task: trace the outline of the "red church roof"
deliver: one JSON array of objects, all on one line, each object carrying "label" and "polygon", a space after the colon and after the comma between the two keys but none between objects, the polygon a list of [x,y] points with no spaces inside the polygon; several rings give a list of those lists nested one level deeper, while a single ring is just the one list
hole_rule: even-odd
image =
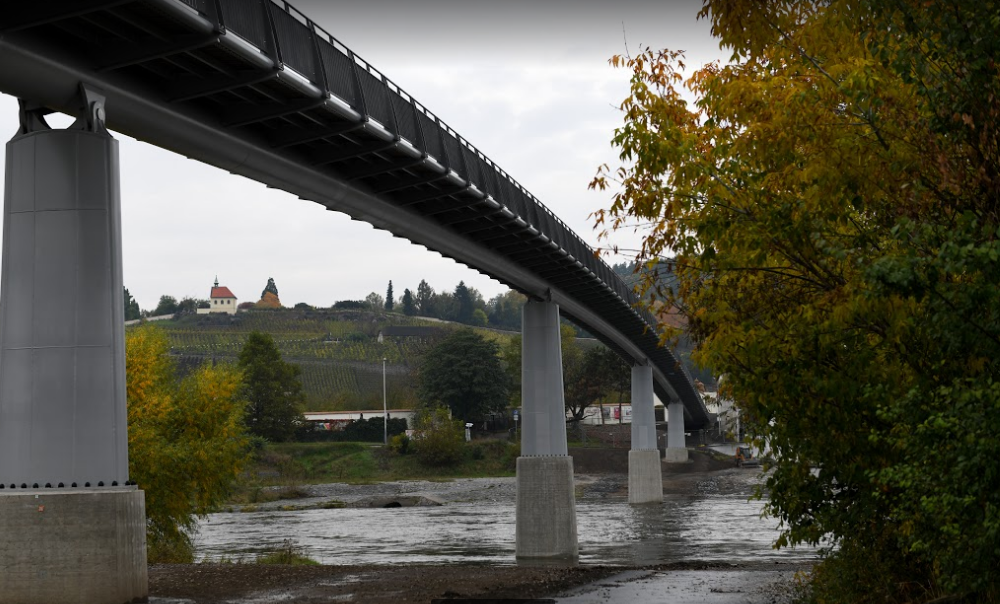
[{"label": "red church roof", "polygon": [[217,298],[237,298],[227,287],[223,286],[214,286],[211,290],[210,298],[214,299]]}]

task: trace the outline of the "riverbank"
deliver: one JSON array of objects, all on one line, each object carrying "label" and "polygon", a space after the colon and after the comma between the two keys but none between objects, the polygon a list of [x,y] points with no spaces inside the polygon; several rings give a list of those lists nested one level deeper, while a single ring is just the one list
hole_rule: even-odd
[{"label": "riverbank", "polygon": [[[555,598],[568,604],[606,602],[639,603],[646,602],[706,602],[724,604],[740,602],[777,604],[790,603],[794,595],[792,575],[807,568],[804,564],[704,563],[677,563],[673,564],[627,568],[608,566],[584,566],[569,568],[541,567],[488,567],[472,565],[415,565],[403,567],[339,566],[290,567],[229,564],[155,565],[149,568],[151,604],[215,604],[250,603],[316,604],[322,602],[389,604],[429,604],[433,601],[464,598],[482,600]],[[666,580],[669,589],[655,594],[650,588]]]}]

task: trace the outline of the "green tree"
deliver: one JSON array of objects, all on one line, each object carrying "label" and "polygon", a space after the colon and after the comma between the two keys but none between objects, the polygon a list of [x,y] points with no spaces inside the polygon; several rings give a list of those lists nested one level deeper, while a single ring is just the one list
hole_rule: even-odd
[{"label": "green tree", "polygon": [[423,316],[430,316],[430,311],[431,301],[435,293],[434,291],[425,280],[421,280],[417,289],[415,303],[418,315]]},{"label": "green tree", "polygon": [[[673,253],[677,290],[663,295],[687,318],[699,361],[724,374],[750,433],[767,442],[779,461],[767,478],[768,510],[784,523],[779,545],[826,540],[838,546],[814,572],[813,591],[818,602],[991,601],[1000,597],[1000,473],[993,471],[1000,451],[1000,279],[1000,140],[1000,45],[995,2],[927,3],[845,0],[817,3],[765,3],[709,0],[704,12],[736,64],[705,66],[683,82],[679,52],[648,52],[611,62],[632,69],[631,95],[622,105],[625,122],[614,137],[624,165],[612,174],[603,168],[592,186],[620,183],[611,208],[596,219],[612,228],[639,222],[652,225],[637,260],[646,265]],[[691,107],[676,88],[683,84],[698,98]]]},{"label": "green tree", "polygon": [[527,298],[522,294],[513,290],[509,290],[503,294],[499,294],[493,298],[486,304],[486,308],[489,324],[500,329],[513,330],[521,330],[521,312]]},{"label": "green tree", "polygon": [[392,282],[390,279],[388,286],[385,300],[384,307],[386,311],[392,311],[394,307],[394,298]]},{"label": "green tree", "polygon": [[417,314],[417,310],[412,293],[408,288],[404,289],[404,293],[402,297],[402,306],[404,315],[409,316],[413,316]]},{"label": "green tree", "polygon": [[255,331],[250,333],[239,355],[238,365],[244,375],[243,397],[248,401],[246,423],[250,433],[272,441],[281,442],[291,439],[300,420],[304,402],[299,367],[284,361],[272,337],[268,334]]},{"label": "green tree", "polygon": [[476,308],[473,312],[470,324],[479,327],[484,327],[488,325],[488,319],[486,314],[481,308]]},{"label": "green tree", "polygon": [[463,280],[456,287],[453,296],[457,307],[455,319],[459,322],[466,324],[471,324],[473,313],[475,309],[474,303],[468,287],[464,284]]},{"label": "green tree", "polygon": [[369,310],[377,312],[382,310],[385,306],[386,302],[383,297],[375,292],[371,292],[367,297],[366,295],[365,301],[368,306]]},{"label": "green tree", "polygon": [[612,350],[604,346],[591,346],[583,353],[572,358],[568,363],[564,361],[565,403],[573,421],[578,422],[583,419],[587,408],[595,403],[606,402],[622,402],[624,391],[630,387],[631,379],[631,366]]},{"label": "green tree", "polygon": [[265,294],[270,293],[274,295],[275,297],[279,297],[278,290],[275,283],[273,278],[269,277],[266,285],[261,295],[261,299],[265,298]]},{"label": "green tree", "polygon": [[202,299],[195,299],[190,297],[186,297],[177,303],[175,314],[195,314],[198,308],[210,308],[210,304],[208,300]]},{"label": "green tree", "polygon": [[177,300],[172,296],[162,295],[157,306],[152,312],[152,316],[157,316],[173,314],[177,312]]},{"label": "green tree", "polygon": [[495,342],[487,340],[470,329],[459,329],[448,335],[426,353],[420,366],[418,395],[424,407],[447,406],[455,416],[466,421],[475,421],[487,413],[504,409],[508,399],[508,379],[499,357],[499,347]]},{"label": "green tree", "polygon": [[428,305],[428,310],[426,316],[452,321],[457,321],[458,313],[458,308],[456,300],[451,292],[441,292],[433,295]]},{"label": "green tree", "polygon": [[138,304],[130,294],[126,287],[124,290],[124,315],[126,321],[141,319],[141,312]]},{"label": "green tree", "polygon": [[126,381],[128,409],[129,470],[131,477],[145,492],[149,562],[190,562],[193,555],[191,536],[196,527],[196,517],[207,514],[224,501],[247,459],[247,442],[243,425],[244,401],[239,398],[240,374],[234,366],[204,364],[180,381],[169,356],[169,344],[165,334],[156,327],[145,325],[126,331]]}]

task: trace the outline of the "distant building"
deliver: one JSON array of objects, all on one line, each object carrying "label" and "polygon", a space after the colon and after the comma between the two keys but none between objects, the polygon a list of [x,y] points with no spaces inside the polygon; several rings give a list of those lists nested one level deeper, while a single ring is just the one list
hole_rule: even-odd
[{"label": "distant building", "polygon": [[237,310],[237,298],[227,287],[219,285],[217,276],[210,293],[210,307],[206,309],[198,309],[198,314],[221,313],[236,314]]},{"label": "distant building", "polygon": [[[341,430],[348,424],[354,421],[375,418],[383,418],[383,409],[374,410],[336,411],[315,411],[303,413],[305,421],[320,425],[326,430]],[[397,418],[406,419],[408,428],[412,428],[417,411],[413,409],[392,409],[387,411],[390,419]]]}]

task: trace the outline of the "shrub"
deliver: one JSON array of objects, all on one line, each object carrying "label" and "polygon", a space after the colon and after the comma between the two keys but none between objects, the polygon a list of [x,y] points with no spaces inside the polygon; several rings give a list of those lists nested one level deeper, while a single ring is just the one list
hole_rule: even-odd
[{"label": "shrub", "polygon": [[367,304],[361,301],[351,300],[343,300],[341,301],[336,301],[331,308],[337,310],[362,310],[367,308]]},{"label": "shrub", "polygon": [[272,552],[258,554],[256,561],[257,564],[291,565],[295,566],[302,565],[318,565],[319,563],[302,553],[301,549],[293,544],[291,540],[286,540],[283,544],[281,548]]},{"label": "shrub", "polygon": [[410,438],[404,433],[399,433],[389,439],[389,449],[400,455],[405,455],[408,451],[410,443]]},{"label": "shrub", "polygon": [[432,410],[426,410],[417,418],[413,446],[420,462],[425,465],[439,467],[456,465],[460,460],[463,452],[464,442],[464,426],[460,420],[451,420],[447,408],[439,407]]}]

